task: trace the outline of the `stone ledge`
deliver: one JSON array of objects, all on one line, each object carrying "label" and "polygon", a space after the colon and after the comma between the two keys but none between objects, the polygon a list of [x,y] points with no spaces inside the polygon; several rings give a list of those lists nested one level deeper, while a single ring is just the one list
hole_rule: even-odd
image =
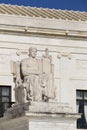
[{"label": "stone ledge", "polygon": [[27,113],[26,111],[25,116],[28,117],[32,118],[30,117],[34,118],[33,117],[35,118],[36,116],[37,119],[41,117],[43,119],[47,117],[48,119],[52,119],[55,118],[55,119],[59,118],[63,118],[70,119],[70,117],[73,121],[73,119],[77,119],[81,117],[81,114],[75,113],[54,113],[56,114],[48,113],[50,114],[46,113]]},{"label": "stone ledge", "polygon": [[81,116],[75,113],[67,113],[69,114],[65,113],[66,114],[62,113],[52,114],[33,113],[26,112],[24,116],[19,117],[11,119],[4,118],[0,119],[0,130],[45,130],[43,129],[48,130],[48,129],[53,130],[75,130],[75,128],[74,124],[77,119],[78,118]]},{"label": "stone ledge", "polygon": [[33,114],[31,115],[37,115],[39,116],[40,114],[45,116],[49,115],[47,116],[55,116],[59,115],[66,116],[68,115],[69,116],[73,114],[72,108],[67,104],[60,103],[56,102],[34,102],[30,101],[32,102],[28,102],[24,104],[16,105],[15,105],[11,108],[6,111],[8,112],[5,112],[4,117],[9,118],[15,118],[23,116],[27,114],[27,115],[31,114],[29,115]]}]

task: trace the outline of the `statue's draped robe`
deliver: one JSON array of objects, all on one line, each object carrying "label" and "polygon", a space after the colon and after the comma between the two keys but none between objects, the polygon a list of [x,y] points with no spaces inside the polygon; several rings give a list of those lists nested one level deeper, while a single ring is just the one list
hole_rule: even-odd
[{"label": "statue's draped robe", "polygon": [[[43,99],[43,95],[47,97],[48,99],[51,98],[49,99],[54,99],[55,95],[54,80],[54,65],[52,64],[52,60],[50,56],[48,55],[46,55],[41,58],[36,58],[36,57],[34,58],[30,56],[29,57],[24,59],[19,62],[13,62],[12,68],[12,72],[14,76],[15,82],[15,94],[16,102],[21,103],[23,103],[29,100],[30,98],[33,101],[42,101]],[[20,81],[22,82],[19,82]]]},{"label": "statue's draped robe", "polygon": [[37,101],[37,100],[41,100],[41,92],[39,78],[40,73],[39,66],[39,60],[35,58],[30,57],[26,59],[23,59],[21,62],[21,71],[24,78],[23,81],[24,79],[24,85],[26,88],[27,94],[29,94],[31,96],[32,100]]}]

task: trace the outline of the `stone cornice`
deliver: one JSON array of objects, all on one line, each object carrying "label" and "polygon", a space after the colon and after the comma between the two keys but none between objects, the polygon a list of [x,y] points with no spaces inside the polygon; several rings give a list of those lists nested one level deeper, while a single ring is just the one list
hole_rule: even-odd
[{"label": "stone cornice", "polygon": [[53,37],[58,36],[66,37],[77,38],[87,38],[87,31],[70,30],[60,29],[53,29],[36,27],[32,27],[26,26],[28,27],[24,26],[19,26],[5,25],[0,25],[0,33],[9,34],[14,34],[27,35],[25,36],[30,35],[43,35],[47,37],[48,36],[49,38],[49,36]]}]

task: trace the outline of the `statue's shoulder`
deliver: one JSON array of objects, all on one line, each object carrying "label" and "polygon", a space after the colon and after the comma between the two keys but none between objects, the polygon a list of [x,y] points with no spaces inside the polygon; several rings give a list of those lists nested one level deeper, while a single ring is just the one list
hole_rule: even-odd
[{"label": "statue's shoulder", "polygon": [[30,58],[25,58],[21,60],[21,64],[22,64],[26,63],[29,59]]}]

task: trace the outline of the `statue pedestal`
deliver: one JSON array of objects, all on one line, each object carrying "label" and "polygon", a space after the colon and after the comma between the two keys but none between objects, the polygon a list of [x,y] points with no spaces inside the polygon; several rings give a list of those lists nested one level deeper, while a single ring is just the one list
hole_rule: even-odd
[{"label": "statue pedestal", "polygon": [[[22,111],[19,111],[20,107],[18,109],[18,106],[12,107],[14,108],[12,111],[12,108],[10,111],[4,118],[0,119],[0,130],[75,130],[76,128],[75,129],[75,124],[76,120],[81,116],[75,113],[71,113],[69,110],[70,108],[66,106],[63,105],[65,104],[61,104],[61,105],[57,103],[39,103],[37,104],[36,102],[32,102],[31,105],[26,104],[28,108],[24,113],[22,108]],[[58,105],[60,106],[59,110],[57,106]],[[40,106],[42,107],[40,109],[39,105]],[[42,104],[44,105],[41,106],[41,104]],[[14,112],[15,112],[17,113],[14,114]],[[57,109],[55,107],[56,105]],[[36,106],[36,110],[35,108]],[[29,109],[30,107],[30,111]],[[13,111],[13,114],[12,112]],[[9,115],[11,116],[8,116]],[[15,115],[17,116],[14,116]]]}]

